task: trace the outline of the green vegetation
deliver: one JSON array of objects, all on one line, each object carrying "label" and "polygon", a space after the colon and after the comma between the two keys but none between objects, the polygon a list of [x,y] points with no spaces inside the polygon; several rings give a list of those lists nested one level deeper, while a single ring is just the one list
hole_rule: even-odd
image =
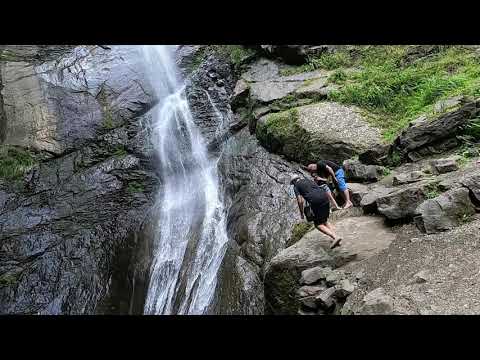
[{"label": "green vegetation", "polygon": [[397,151],[394,150],[388,157],[387,162],[389,167],[393,168],[399,166],[401,163],[402,159],[400,155]]},{"label": "green vegetation", "polygon": [[309,58],[307,63],[299,66],[294,66],[282,69],[279,73],[283,76],[287,76],[296,74],[306,72],[314,71],[318,69],[333,70],[337,69],[341,67],[345,67],[349,66],[352,62],[351,58],[347,52],[336,52],[332,53],[326,52],[316,56]]},{"label": "green vegetation", "polygon": [[126,155],[127,153],[125,146],[121,145],[120,145],[116,147],[112,153],[112,155],[120,157]]},{"label": "green vegetation", "polygon": [[480,141],[480,118],[474,118],[466,127],[464,133],[465,135],[470,137],[473,141]]},{"label": "green vegetation", "polygon": [[20,177],[28,171],[34,166],[36,162],[33,156],[27,151],[19,147],[12,146],[6,145],[2,145],[0,148],[0,178],[3,178],[11,180],[16,179]]},{"label": "green vegetation", "polygon": [[[357,46],[353,49],[340,49],[333,53],[327,52],[309,59],[307,64],[283,69],[282,76],[319,69],[336,70],[329,78],[330,82],[343,85],[340,89],[331,93],[328,99],[338,102],[355,105],[376,115],[368,120],[381,129],[386,140],[390,141],[413,120],[423,113],[429,117],[435,115],[434,106],[436,102],[458,95],[480,97],[480,60],[478,55],[470,49],[460,46],[435,46],[421,54],[423,50],[418,46]],[[477,135],[480,131],[480,125],[471,128]],[[345,71],[348,67],[357,71]]]},{"label": "green vegetation", "polygon": [[387,140],[391,140],[414,119],[423,113],[432,114],[434,104],[439,100],[458,95],[480,96],[480,61],[471,50],[460,47],[448,47],[426,57],[421,58],[405,66],[405,58],[408,53],[409,46],[378,46],[364,48],[357,59],[349,64],[359,66],[361,71],[348,75],[349,82],[342,88],[330,95],[331,100],[356,105],[375,113],[382,115],[382,122],[375,124],[381,127]]},{"label": "green vegetation", "polygon": [[15,284],[18,280],[18,278],[19,274],[10,274],[6,273],[0,276],[0,287],[4,287],[9,286]]},{"label": "green vegetation", "polygon": [[245,47],[241,45],[209,45],[200,49],[195,55],[192,59],[189,71],[195,71],[200,65],[209,55],[214,54],[227,59],[233,64],[236,69],[240,68],[244,61],[250,57],[254,56],[255,52],[254,50]]},{"label": "green vegetation", "polygon": [[133,181],[129,183],[127,187],[127,191],[130,193],[137,193],[142,192],[144,191],[144,187],[141,183],[134,181]]},{"label": "green vegetation", "polygon": [[347,79],[347,75],[344,70],[339,69],[341,70],[336,70],[328,79],[328,81],[336,84],[340,84],[344,83]]},{"label": "green vegetation", "polygon": [[290,246],[294,244],[300,240],[304,235],[312,229],[313,229],[313,225],[310,223],[304,222],[299,223],[295,224],[292,230],[291,236],[289,240],[287,245]]},{"label": "green vegetation", "polygon": [[458,219],[461,224],[465,224],[471,221],[472,221],[472,214],[468,213],[463,213],[458,216]]},{"label": "green vegetation", "polygon": [[437,182],[433,182],[426,185],[425,190],[425,195],[427,199],[431,199],[435,198],[440,195],[441,192],[440,192],[438,183]]},{"label": "green vegetation", "polygon": [[112,115],[110,111],[108,110],[107,109],[104,113],[104,115],[102,125],[103,128],[109,130],[113,129],[115,126],[114,124]]},{"label": "green vegetation", "polygon": [[385,177],[390,175],[391,173],[391,169],[387,167],[383,167],[382,171],[382,175]]}]

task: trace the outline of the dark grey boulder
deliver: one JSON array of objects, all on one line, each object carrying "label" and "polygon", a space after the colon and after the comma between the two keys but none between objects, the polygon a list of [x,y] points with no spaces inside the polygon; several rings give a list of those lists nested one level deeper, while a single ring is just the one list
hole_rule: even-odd
[{"label": "dark grey boulder", "polygon": [[382,175],[383,168],[379,166],[362,164],[360,161],[354,160],[347,160],[343,162],[343,167],[345,171],[346,178],[350,181],[363,182],[367,183],[376,182]]},{"label": "dark grey boulder", "polygon": [[417,215],[414,220],[419,229],[429,234],[449,230],[469,220],[475,212],[475,208],[471,202],[468,189],[463,187],[450,190],[433,199],[427,200],[418,206],[416,211]]},{"label": "dark grey boulder", "polygon": [[456,171],[460,168],[459,167],[457,163],[456,158],[445,158],[443,159],[436,159],[431,161],[430,163],[433,171],[438,174],[441,174],[449,172]]}]

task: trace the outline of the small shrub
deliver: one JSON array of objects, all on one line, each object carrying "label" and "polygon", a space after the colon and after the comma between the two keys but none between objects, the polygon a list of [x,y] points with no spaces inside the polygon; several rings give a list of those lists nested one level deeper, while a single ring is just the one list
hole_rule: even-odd
[{"label": "small shrub", "polygon": [[390,167],[395,167],[400,165],[402,161],[400,154],[396,151],[393,151],[388,157],[388,158],[387,162]]},{"label": "small shrub", "polygon": [[437,197],[440,195],[440,191],[438,185],[438,183],[431,183],[427,185],[426,186],[425,191],[425,195],[427,199],[432,199]]},{"label": "small shrub", "polygon": [[385,177],[390,175],[392,171],[391,170],[391,169],[387,167],[383,167],[382,171],[382,175]]},{"label": "small shrub", "polygon": [[21,148],[7,145],[2,145],[4,146],[0,146],[0,177],[7,179],[17,179],[28,171],[34,166],[36,162],[33,156],[27,151]]},{"label": "small shrub", "polygon": [[113,129],[115,126],[113,121],[113,117],[110,111],[108,110],[107,109],[104,113],[104,119],[103,117],[102,127],[109,130]]},{"label": "small shrub", "polygon": [[347,74],[342,70],[337,70],[329,77],[328,81],[333,83],[338,84],[344,83],[347,79]]},{"label": "small shrub", "polygon": [[472,214],[466,213],[462,213],[464,214],[460,214],[459,218],[458,216],[459,221],[461,224],[465,224],[471,221],[472,221]]}]

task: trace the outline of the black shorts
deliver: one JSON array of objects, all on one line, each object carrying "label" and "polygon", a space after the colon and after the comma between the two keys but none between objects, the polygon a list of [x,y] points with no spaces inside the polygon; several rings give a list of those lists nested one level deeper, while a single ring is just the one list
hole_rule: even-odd
[{"label": "black shorts", "polygon": [[330,213],[330,204],[327,200],[327,202],[323,202],[318,204],[311,204],[311,207],[313,212],[315,216],[314,221],[315,226],[317,226],[321,224],[325,224],[328,220]]}]

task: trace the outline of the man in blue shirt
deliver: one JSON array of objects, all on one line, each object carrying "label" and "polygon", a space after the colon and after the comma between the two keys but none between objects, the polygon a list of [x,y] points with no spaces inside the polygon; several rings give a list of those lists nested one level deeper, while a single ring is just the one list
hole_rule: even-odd
[{"label": "man in blue shirt", "polygon": [[322,160],[314,164],[310,164],[306,167],[311,174],[315,173],[319,175],[315,177],[316,181],[324,181],[330,177],[332,178],[336,187],[345,199],[345,203],[343,209],[347,209],[353,206],[353,204],[350,199],[349,193],[345,179],[344,169],[339,165],[332,161],[326,160]]}]

